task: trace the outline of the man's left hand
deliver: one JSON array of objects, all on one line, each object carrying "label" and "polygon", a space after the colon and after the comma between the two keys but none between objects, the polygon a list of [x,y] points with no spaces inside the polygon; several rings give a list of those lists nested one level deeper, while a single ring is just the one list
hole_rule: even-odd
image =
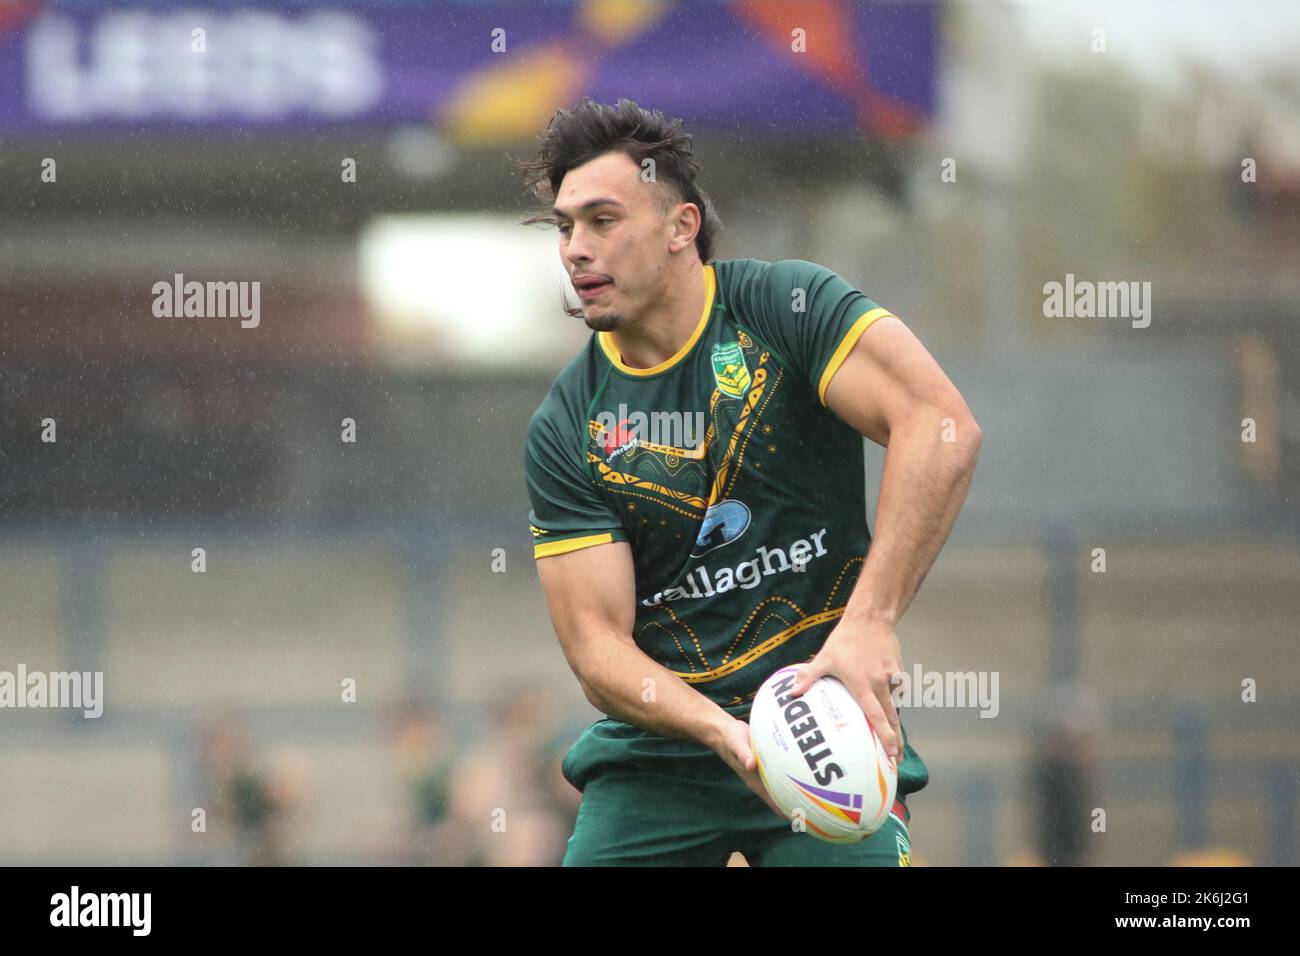
[{"label": "man's left hand", "polygon": [[833,676],[843,682],[861,706],[871,725],[879,736],[886,752],[898,762],[903,757],[903,738],[900,722],[891,693],[891,679],[902,671],[901,650],[892,625],[884,621],[861,622],[841,619],[813,659],[802,667],[792,692],[794,696],[802,696],[815,681],[825,676]]}]

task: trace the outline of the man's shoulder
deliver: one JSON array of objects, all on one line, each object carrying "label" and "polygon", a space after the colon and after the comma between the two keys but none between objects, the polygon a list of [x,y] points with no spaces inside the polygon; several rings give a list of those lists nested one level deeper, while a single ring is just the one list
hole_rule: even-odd
[{"label": "man's shoulder", "polygon": [[754,258],[715,261],[713,265],[722,302],[741,308],[760,309],[766,306],[768,298],[784,301],[793,289],[815,287],[834,274],[829,268],[818,263],[802,259],[781,259],[772,261]]},{"label": "man's shoulder", "polygon": [[829,270],[825,266],[809,260],[794,258],[771,260],[755,258],[739,258],[728,260],[715,260],[712,264],[719,282],[731,284],[759,278],[783,278]]},{"label": "man's shoulder", "polygon": [[756,276],[762,275],[771,267],[772,263],[764,260],[753,258],[740,258],[728,260],[715,260],[711,263],[719,286],[725,289],[736,285]]}]

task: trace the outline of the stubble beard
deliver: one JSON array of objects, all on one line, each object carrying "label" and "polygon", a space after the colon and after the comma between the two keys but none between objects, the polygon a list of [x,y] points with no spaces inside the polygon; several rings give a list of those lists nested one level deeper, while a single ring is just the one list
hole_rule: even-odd
[{"label": "stubble beard", "polygon": [[622,323],[623,317],[616,313],[612,313],[600,316],[584,316],[584,320],[587,327],[593,331],[600,332],[610,332],[616,330]]}]

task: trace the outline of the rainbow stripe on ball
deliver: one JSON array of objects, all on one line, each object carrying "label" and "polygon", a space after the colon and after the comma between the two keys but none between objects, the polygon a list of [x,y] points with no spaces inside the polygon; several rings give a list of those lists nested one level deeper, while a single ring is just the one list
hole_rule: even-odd
[{"label": "rainbow stripe on ball", "polygon": [[860,823],[863,799],[862,795],[822,788],[808,784],[788,774],[791,781],[809,801],[825,810],[831,815],[855,826]]}]

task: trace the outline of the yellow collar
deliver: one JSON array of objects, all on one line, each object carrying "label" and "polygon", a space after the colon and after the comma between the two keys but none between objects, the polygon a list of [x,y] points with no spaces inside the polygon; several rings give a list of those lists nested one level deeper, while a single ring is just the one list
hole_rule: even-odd
[{"label": "yellow collar", "polygon": [[621,371],[634,376],[649,376],[668,370],[682,360],[692,349],[706,328],[713,307],[716,287],[716,279],[713,265],[704,265],[705,285],[705,303],[700,317],[694,330],[688,339],[675,354],[663,362],[650,368],[635,368],[624,364],[610,333],[604,332],[597,333],[599,344],[610,362]]}]

